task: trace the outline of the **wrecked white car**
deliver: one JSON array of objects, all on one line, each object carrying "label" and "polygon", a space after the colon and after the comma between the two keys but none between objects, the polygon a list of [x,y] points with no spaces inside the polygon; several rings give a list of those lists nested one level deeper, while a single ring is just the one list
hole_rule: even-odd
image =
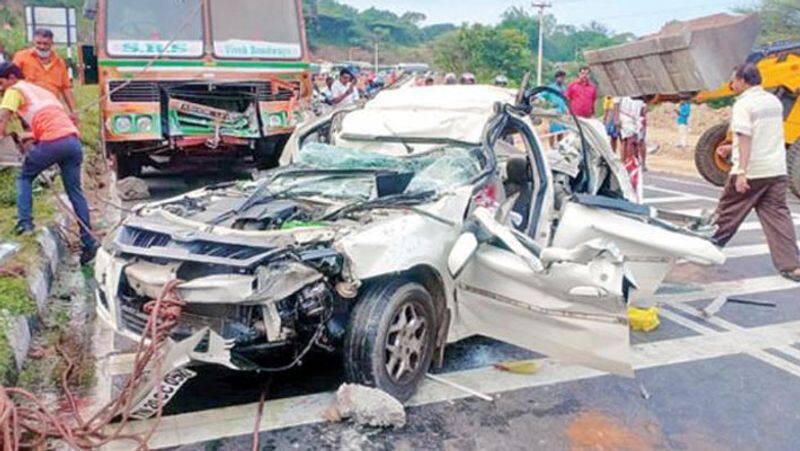
[{"label": "wrecked white car", "polygon": [[148,316],[142,309],[169,280],[180,279],[179,292],[187,304],[174,331],[168,369],[197,364],[216,364],[240,370],[279,371],[297,365],[311,348],[341,353],[348,380],[380,388],[401,399],[408,399],[434,360],[442,358],[447,343],[480,334],[564,360],[631,376],[626,306],[637,296],[652,294],[678,257],[701,264],[722,264],[723,253],[692,228],[700,224],[688,220],[681,226],[662,221],[654,209],[635,203],[628,176],[614,158],[601,126],[585,120],[567,123],[572,131],[553,152],[546,152],[528,113],[508,90],[483,86],[442,86],[384,92],[362,108],[333,114],[297,131],[288,144],[284,164],[255,181],[213,186],[138,208],[104,246],[97,259],[98,311],[119,332],[138,339]]}]

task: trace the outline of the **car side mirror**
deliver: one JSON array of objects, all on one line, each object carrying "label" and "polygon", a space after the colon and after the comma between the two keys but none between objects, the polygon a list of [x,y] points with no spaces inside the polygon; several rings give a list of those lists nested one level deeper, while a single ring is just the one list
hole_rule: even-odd
[{"label": "car side mirror", "polygon": [[448,258],[448,269],[451,275],[455,280],[464,268],[474,255],[479,245],[476,235],[471,232],[466,232],[459,236],[452,248]]}]

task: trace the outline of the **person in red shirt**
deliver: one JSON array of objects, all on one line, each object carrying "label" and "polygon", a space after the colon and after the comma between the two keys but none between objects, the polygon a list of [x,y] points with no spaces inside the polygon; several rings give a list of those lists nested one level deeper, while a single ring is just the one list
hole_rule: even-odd
[{"label": "person in red shirt", "polygon": [[565,94],[570,103],[570,106],[574,114],[579,117],[588,118],[594,117],[595,113],[595,105],[597,98],[597,89],[590,79],[590,69],[587,65],[580,69],[578,78],[569,85]]}]

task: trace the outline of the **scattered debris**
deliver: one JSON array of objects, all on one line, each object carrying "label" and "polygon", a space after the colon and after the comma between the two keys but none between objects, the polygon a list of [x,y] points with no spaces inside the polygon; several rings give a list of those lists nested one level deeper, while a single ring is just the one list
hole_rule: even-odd
[{"label": "scattered debris", "polygon": [[710,304],[703,308],[698,309],[704,318],[710,318],[716,314],[723,306],[729,300],[727,295],[721,295],[711,302]]},{"label": "scattered debris", "polygon": [[19,245],[15,243],[3,242],[0,245],[0,262],[4,261],[6,258],[10,257],[16,253],[19,249]]},{"label": "scattered debris", "polygon": [[499,362],[494,364],[493,367],[498,370],[516,374],[526,374],[528,375],[537,373],[540,368],[539,363],[535,360],[523,360],[521,361],[513,361]]},{"label": "scattered debris", "polygon": [[120,199],[127,201],[145,200],[150,198],[150,194],[149,189],[145,181],[136,177],[127,177],[117,182],[117,189]]},{"label": "scattered debris", "polygon": [[366,425],[376,427],[389,427],[402,428],[406,423],[406,415],[403,405],[396,399],[384,391],[356,384],[343,384],[336,393],[336,404],[323,415],[330,421],[338,421],[349,418],[359,425]]},{"label": "scattered debris", "polygon": [[776,303],[768,301],[762,301],[745,299],[737,298],[728,298],[728,303],[734,303],[739,304],[773,308],[778,307]]},{"label": "scattered debris", "polygon": [[432,380],[451,387],[462,391],[469,394],[477,397],[486,401],[492,402],[494,399],[490,396],[469,388],[440,377],[431,374],[427,374],[427,377]]},{"label": "scattered debris", "polygon": [[649,400],[651,396],[649,392],[646,388],[643,383],[640,382],[639,385],[640,392],[642,396],[643,399],[648,400]]},{"label": "scattered debris", "polygon": [[659,310],[657,307],[653,307],[645,309],[640,308],[630,307],[628,310],[630,328],[634,331],[651,332],[660,326],[660,322],[658,314]]}]

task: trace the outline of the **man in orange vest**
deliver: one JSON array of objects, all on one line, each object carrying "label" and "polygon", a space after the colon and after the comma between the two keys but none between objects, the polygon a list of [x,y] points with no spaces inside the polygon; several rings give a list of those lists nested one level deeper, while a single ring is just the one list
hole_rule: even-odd
[{"label": "man in orange vest", "polygon": [[63,184],[80,224],[82,247],[81,264],[87,264],[93,260],[97,249],[97,243],[91,235],[89,209],[81,185],[81,168],[83,153],[79,137],[79,132],[62,103],[49,91],[25,80],[19,67],[12,63],[0,63],[0,90],[4,91],[0,107],[0,136],[7,136],[7,124],[14,114],[20,117],[30,131],[23,134],[22,140],[32,139],[36,145],[26,153],[17,184],[18,224],[16,230],[18,234],[33,232],[34,226],[32,216],[32,183],[41,172],[56,164],[60,167]]},{"label": "man in orange vest", "polygon": [[64,60],[53,51],[53,32],[48,29],[37,29],[34,33],[34,47],[17,52],[14,56],[13,63],[19,67],[26,81],[35,84],[52,92],[58,99],[63,100],[69,109],[72,120],[77,122],[77,107],[67,66]]}]

